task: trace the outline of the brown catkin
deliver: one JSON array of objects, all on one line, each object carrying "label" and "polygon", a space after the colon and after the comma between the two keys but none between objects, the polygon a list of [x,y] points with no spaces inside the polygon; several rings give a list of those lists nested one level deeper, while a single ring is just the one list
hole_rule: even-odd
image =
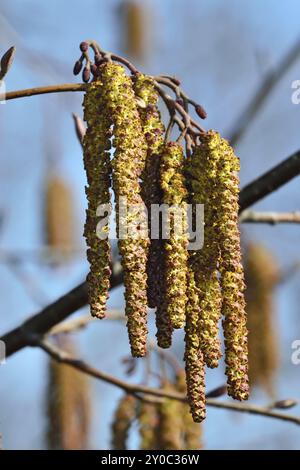
[{"label": "brown catkin", "polygon": [[188,273],[187,292],[188,299],[186,309],[185,343],[185,352],[184,356],[186,377],[187,393],[188,400],[193,419],[196,422],[200,422],[205,419],[206,411],[205,402],[206,404],[205,393],[205,369],[202,351],[200,347],[199,334],[199,291],[195,283],[194,272],[190,269]]},{"label": "brown catkin", "polygon": [[[182,436],[182,450],[198,450],[203,448],[202,435],[202,424],[194,422],[190,413],[188,404],[182,403],[180,412],[181,416]],[[186,378],[184,370],[179,370],[176,375],[176,388],[178,392],[186,394]]]},{"label": "brown catkin", "polygon": [[184,157],[182,148],[179,143],[169,142],[165,146],[162,157],[160,176],[160,182],[163,192],[163,203],[167,205],[168,225],[170,229],[169,237],[165,241],[164,277],[165,291],[164,301],[166,304],[166,313],[169,318],[173,328],[183,328],[185,324],[185,312],[187,297],[186,293],[187,283],[188,242],[187,223],[187,192],[183,170]]},{"label": "brown catkin", "polygon": [[[147,277],[146,268],[149,244],[146,215],[141,194],[140,177],[143,172],[147,155],[147,148],[133,89],[131,79],[127,76],[123,67],[114,63],[109,63],[104,66],[102,77],[106,99],[106,106],[105,113],[111,117],[113,124],[115,154],[112,161],[113,173],[113,185],[116,201],[117,227],[119,238],[119,247],[124,276],[127,324],[132,355],[136,357],[144,356],[146,352],[147,324]],[[119,220],[121,213],[121,202],[127,203],[127,213]],[[131,227],[139,220],[139,232],[133,230],[137,226]],[[124,231],[124,228],[128,230],[127,234],[120,236],[120,229]]]},{"label": "brown catkin", "polygon": [[[186,168],[186,173],[189,179],[190,190],[191,192],[190,199],[193,205],[200,204],[204,204],[204,243],[202,248],[191,252],[191,266],[195,274],[195,280],[200,294],[199,335],[200,345],[204,360],[207,366],[213,368],[218,366],[219,359],[222,355],[221,350],[221,343],[219,337],[219,323],[221,316],[221,294],[218,276],[219,250],[218,241],[218,228],[217,221],[218,211],[216,206],[217,190],[216,181],[217,165],[219,156],[216,152],[212,152],[205,139],[202,145],[195,148],[193,153],[187,161]],[[200,230],[199,225],[195,229]]]},{"label": "brown catkin", "polygon": [[71,249],[74,245],[74,218],[71,189],[69,186],[60,176],[54,174],[49,176],[46,180],[45,209],[45,228],[46,242],[50,247],[64,250]]},{"label": "brown catkin", "polygon": [[248,375],[248,358],[246,317],[244,293],[245,288],[243,267],[241,259],[240,234],[238,225],[239,195],[239,182],[238,173],[240,168],[239,161],[229,143],[214,131],[209,131],[203,139],[203,143],[208,153],[216,155],[217,165],[216,182],[218,190],[218,196],[216,200],[216,207],[219,217],[218,225],[219,235],[220,259],[219,267],[221,276],[223,325],[225,345],[225,357],[228,388],[228,394],[238,400],[246,400],[249,394]]},{"label": "brown catkin", "polygon": [[[50,359],[49,366],[49,374],[47,396],[47,415],[48,419],[47,428],[47,446],[49,449],[78,450],[83,450],[89,447],[88,433],[89,434],[91,412],[90,407],[90,396],[89,384],[87,376],[67,365],[62,364]],[[58,340],[61,347],[68,352],[74,355],[75,351],[75,347],[69,338],[65,336],[60,336]]]},{"label": "brown catkin", "polygon": [[147,264],[147,278],[148,287],[147,291],[148,301],[149,308],[154,308],[160,303],[160,288],[158,280],[162,268],[163,254],[163,241],[159,238],[151,238],[151,208],[153,204],[161,204],[162,200],[162,192],[159,184],[161,155],[164,142],[164,128],[158,107],[158,94],[151,78],[140,73],[136,78],[134,87],[136,95],[143,100],[145,107],[138,108],[147,145],[147,156],[144,171],[142,175],[142,196],[148,211],[148,224],[150,240],[149,254]]},{"label": "brown catkin", "polygon": [[84,164],[87,176],[88,185],[86,188],[86,193],[88,201],[88,207],[86,213],[86,221],[84,233],[88,247],[87,256],[90,266],[90,271],[87,278],[89,301],[92,315],[101,319],[105,316],[106,304],[110,282],[111,269],[110,268],[110,247],[108,239],[109,226],[106,223],[102,228],[101,232],[97,233],[98,224],[101,220],[100,215],[97,215],[97,210],[100,205],[106,205],[107,209],[110,202],[110,175],[111,169],[109,148],[110,150],[110,128],[111,124],[110,119],[107,114],[103,112],[103,85],[101,81],[95,81],[89,87],[85,95],[83,104],[84,108],[84,119],[87,123],[87,130],[83,140],[84,156]]},{"label": "brown catkin", "polygon": [[159,419],[158,408],[156,404],[149,403],[142,401],[139,405],[138,414],[139,430],[140,442],[140,446],[139,446],[141,450],[159,450],[158,435],[157,431],[159,423]]},{"label": "brown catkin", "polygon": [[274,308],[273,301],[274,291],[279,279],[279,268],[273,255],[267,248],[262,245],[252,243],[247,246],[245,262],[245,276],[247,288],[245,293],[246,299],[247,323],[249,331],[248,339],[249,345],[249,378],[250,386],[261,385],[272,397],[274,394],[274,379],[278,366],[278,343],[275,331],[274,318]]},{"label": "brown catkin", "polygon": [[124,395],[120,400],[115,411],[115,412],[111,428],[112,434],[112,440],[111,442],[112,450],[127,450],[127,442],[131,425],[134,420],[136,416],[136,399],[131,395]]},{"label": "brown catkin", "polygon": [[[159,417],[160,417],[158,430],[159,432],[159,440],[160,450],[182,450],[181,427],[181,402],[175,400],[169,399],[165,399],[159,406]],[[164,383],[162,390],[169,391],[175,391],[174,385],[170,383]]]},{"label": "brown catkin", "polygon": [[146,50],[146,37],[145,33],[147,28],[148,23],[145,20],[145,7],[143,4],[139,4],[135,1],[129,0],[125,0],[123,4],[124,11],[125,27],[125,36],[126,48],[128,56],[136,59],[141,61],[145,58]]}]

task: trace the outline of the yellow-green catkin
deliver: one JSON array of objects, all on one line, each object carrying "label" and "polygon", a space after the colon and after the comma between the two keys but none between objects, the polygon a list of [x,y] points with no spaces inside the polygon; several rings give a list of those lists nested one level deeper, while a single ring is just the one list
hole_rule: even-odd
[{"label": "yellow-green catkin", "polygon": [[[113,186],[116,200],[117,230],[119,238],[119,247],[124,276],[127,324],[132,355],[136,357],[144,356],[146,352],[147,326],[147,277],[146,268],[149,244],[146,213],[141,195],[140,178],[143,172],[147,155],[147,147],[136,102],[131,79],[126,75],[124,67],[114,63],[109,63],[104,67],[102,77],[106,99],[106,113],[111,118],[113,126],[115,154],[112,161],[113,175]],[[122,215],[120,210],[125,203],[128,209]],[[137,231],[137,220],[139,220],[139,231]]]},{"label": "yellow-green catkin", "polygon": [[[159,423],[159,440],[160,450],[182,450],[181,421],[181,404],[179,401],[171,399],[165,399],[159,407],[159,414],[160,418]],[[176,392],[174,385],[170,383],[164,383],[162,390]]]},{"label": "yellow-green catkin", "polygon": [[196,285],[193,270],[188,270],[187,295],[188,299],[186,309],[185,343],[185,354],[184,354],[186,378],[187,396],[193,420],[198,423],[205,419],[206,413],[205,382],[205,368],[203,354],[200,347],[199,332],[199,291]]},{"label": "yellow-green catkin", "polygon": [[219,194],[216,206],[218,211],[219,219],[218,223],[220,256],[219,268],[221,276],[223,325],[225,345],[225,357],[228,388],[228,394],[238,400],[246,400],[249,394],[248,375],[247,319],[246,318],[244,292],[245,288],[243,268],[241,258],[240,233],[238,224],[239,196],[239,181],[238,174],[240,167],[239,161],[229,143],[214,131],[209,131],[202,142],[210,154],[215,154],[218,161],[216,182]]},{"label": "yellow-green catkin", "polygon": [[[182,450],[198,450],[203,448],[203,443],[202,438],[203,432],[202,425],[193,421],[192,417],[189,410],[189,406],[185,403],[181,403],[181,412],[182,440]],[[181,393],[186,394],[186,379],[184,370],[179,370],[176,375],[176,389]]]},{"label": "yellow-green catkin", "polygon": [[139,429],[140,443],[139,448],[142,450],[159,450],[158,437],[158,431],[159,419],[158,408],[156,404],[149,403],[142,401],[139,406],[138,415]]},{"label": "yellow-green catkin", "polygon": [[[186,168],[191,192],[190,199],[193,205],[200,204],[204,204],[204,243],[202,248],[191,252],[190,260],[191,266],[194,271],[196,284],[199,289],[200,301],[200,307],[199,324],[198,328],[200,345],[206,365],[212,368],[217,367],[219,360],[222,355],[221,350],[221,343],[219,337],[219,323],[221,316],[221,294],[218,276],[219,251],[218,242],[218,227],[217,223],[218,209],[216,206],[217,189],[216,182],[217,164],[219,156],[217,153],[211,150],[205,137],[204,143],[200,146],[195,148],[191,156],[187,161]],[[195,229],[199,230],[199,220]]]},{"label": "yellow-green catkin", "polygon": [[53,174],[47,178],[46,183],[45,206],[45,228],[46,242],[50,247],[64,250],[68,250],[74,246],[74,218],[71,189],[65,181],[60,176]]},{"label": "yellow-green catkin", "polygon": [[[62,364],[50,359],[49,366],[49,374],[47,394],[47,448],[54,450],[81,450],[88,449],[89,445],[89,436],[91,412],[90,405],[90,391],[87,376],[67,365]],[[70,353],[74,355],[75,347],[68,337],[63,336],[57,338],[60,346]]]},{"label": "yellow-green catkin", "polygon": [[147,23],[145,20],[146,13],[145,10],[145,5],[136,2],[131,0],[125,0],[123,4],[124,12],[125,25],[124,26],[126,48],[128,56],[136,59],[142,61],[145,57],[147,44],[147,39],[145,34],[147,27]]},{"label": "yellow-green catkin", "polygon": [[86,192],[88,203],[84,233],[88,247],[87,256],[90,266],[90,271],[87,278],[89,301],[92,315],[101,319],[105,316],[106,304],[110,282],[110,248],[108,238],[109,227],[108,224],[102,227],[101,233],[97,233],[97,227],[102,218],[97,215],[97,210],[100,205],[104,204],[108,206],[110,202],[110,177],[111,169],[109,148],[110,150],[110,127],[111,123],[108,114],[103,112],[103,83],[99,80],[91,83],[85,95],[83,104],[84,108],[84,119],[87,123],[87,130],[83,141],[84,153],[84,164],[87,176],[87,183]]},{"label": "yellow-green catkin", "polygon": [[124,395],[120,400],[115,411],[115,412],[111,428],[112,436],[111,447],[112,445],[112,450],[127,450],[127,442],[131,426],[136,416],[136,399],[131,395]]},{"label": "yellow-green catkin", "polygon": [[170,229],[170,233],[165,242],[164,276],[165,292],[166,313],[170,320],[173,328],[183,328],[185,324],[185,310],[187,298],[186,294],[187,282],[188,244],[187,221],[187,191],[183,171],[184,157],[182,148],[180,143],[170,142],[165,145],[162,157],[160,176],[160,181],[163,192],[163,203],[167,205],[168,225]]},{"label": "yellow-green catkin", "polygon": [[279,268],[273,255],[267,248],[260,244],[250,243],[246,250],[245,268],[246,290],[245,294],[246,300],[247,322],[249,333],[248,337],[249,349],[249,382],[251,387],[258,385],[263,387],[270,396],[274,397],[274,380],[278,367],[279,360],[278,355],[278,344],[274,321],[275,312],[273,303],[274,291],[279,279]]},{"label": "yellow-green catkin", "polygon": [[134,87],[136,95],[142,100],[142,105],[139,110],[142,125],[147,145],[147,156],[144,171],[142,175],[142,196],[148,211],[148,224],[150,240],[149,254],[147,264],[147,271],[148,287],[147,291],[148,301],[149,308],[156,308],[160,301],[160,288],[158,280],[160,272],[162,268],[163,250],[163,243],[160,237],[154,238],[151,237],[151,209],[153,204],[160,204],[162,199],[162,192],[159,184],[161,155],[164,142],[164,128],[158,107],[158,94],[151,78],[142,74],[138,74],[136,78]]}]

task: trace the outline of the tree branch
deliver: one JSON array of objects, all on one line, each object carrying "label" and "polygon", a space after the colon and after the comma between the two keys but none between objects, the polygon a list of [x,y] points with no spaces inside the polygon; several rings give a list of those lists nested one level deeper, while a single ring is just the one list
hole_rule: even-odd
[{"label": "tree branch", "polygon": [[[161,398],[168,398],[175,399],[182,402],[186,402],[188,398],[183,394],[159,389],[137,384],[131,384],[116,377],[96,369],[83,361],[83,360],[71,357],[67,352],[61,350],[52,344],[48,340],[38,341],[35,345],[41,348],[56,361],[66,364],[88,375],[117,387],[123,390],[127,393],[137,395],[148,395]],[[211,398],[207,398],[207,405],[213,407],[251,414],[288,421],[300,425],[300,417],[286,414],[274,411],[268,408],[259,407],[254,405],[226,402],[221,401]]]},{"label": "tree branch", "polygon": [[247,210],[242,212],[239,221],[243,223],[264,223],[273,225],[279,223],[300,223],[300,212],[288,212],[284,213],[272,212],[258,212]]},{"label": "tree branch", "polygon": [[288,158],[255,180],[251,183],[244,187],[240,194],[240,212],[242,211],[274,191],[288,182],[292,179],[300,174],[300,151],[297,151]]},{"label": "tree branch", "polygon": [[19,90],[3,93],[0,94],[0,101],[4,100],[8,101],[9,100],[37,95],[54,93],[67,92],[71,92],[84,91],[88,88],[88,84],[77,84],[72,83],[68,84],[64,84],[45,86]]}]

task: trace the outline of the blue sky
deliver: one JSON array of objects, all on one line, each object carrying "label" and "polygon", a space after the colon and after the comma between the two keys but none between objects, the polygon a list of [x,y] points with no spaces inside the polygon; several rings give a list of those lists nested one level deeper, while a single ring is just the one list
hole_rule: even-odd
[{"label": "blue sky", "polygon": [[[166,73],[178,75],[188,93],[205,106],[208,112],[206,128],[215,128],[226,135],[267,71],[271,69],[299,36],[300,3],[296,0],[205,0],[144,0],[149,10],[147,26],[151,43],[143,69],[149,73]],[[46,143],[51,135],[51,153],[55,160],[55,168],[71,184],[76,212],[78,245],[85,247],[81,236],[85,205],[84,187],[85,179],[80,148],[74,135],[71,111],[81,113],[82,94],[78,93],[27,98],[10,102],[0,107],[1,162],[0,167],[0,209],[4,214],[4,224],[0,233],[0,250],[35,250],[43,245],[43,185],[48,169]],[[72,74],[73,64],[79,54],[78,44],[85,38],[95,38],[107,49],[122,53],[123,38],[119,10],[120,0],[50,1],[2,0],[0,10],[0,43],[2,52],[15,43],[17,47],[16,60],[5,82],[8,90],[48,84],[76,82]],[[0,370],[0,426],[5,448],[42,448],[45,417],[43,413],[47,359],[41,351],[26,350],[15,355]],[[300,59],[285,75],[271,95],[256,120],[251,125],[236,148],[241,160],[241,182],[245,184],[298,149],[300,145],[299,125],[300,107],[291,103],[291,82],[300,78]],[[295,425],[249,416],[234,415],[226,411],[209,409],[204,427],[206,448],[299,448],[300,431]],[[276,313],[280,331],[280,350],[282,365],[278,381],[278,398],[299,397],[299,367],[290,364],[291,342],[300,337],[299,302],[299,274],[277,291]],[[120,358],[128,353],[127,335],[122,326],[103,323],[92,326],[78,336],[84,356],[99,368],[123,375]],[[1,331],[7,330],[38,310],[39,306],[32,299],[7,265],[0,263],[1,293]],[[273,250],[283,268],[299,259],[299,226],[243,226],[244,239],[259,240]],[[84,278],[87,267],[83,253],[74,263],[55,271],[28,261],[23,267],[39,284],[47,299],[54,299]],[[92,444],[94,448],[107,448],[109,444],[109,420],[119,392],[109,386],[92,381],[94,405]],[[257,205],[260,210],[300,210],[299,183],[297,179]],[[208,389],[223,382],[223,371],[219,370],[207,373]],[[122,306],[122,296],[119,288],[111,297],[110,306]],[[266,403],[267,397],[257,391],[252,401]],[[182,339],[178,338],[175,350],[180,356]],[[299,406],[292,411],[300,413]],[[134,436],[132,446],[137,444]]]}]

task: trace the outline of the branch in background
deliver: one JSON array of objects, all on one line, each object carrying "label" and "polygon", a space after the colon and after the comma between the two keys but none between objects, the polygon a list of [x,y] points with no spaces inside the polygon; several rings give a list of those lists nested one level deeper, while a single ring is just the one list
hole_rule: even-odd
[{"label": "branch in background", "polygon": [[19,98],[32,96],[37,95],[53,93],[67,92],[71,92],[84,91],[87,89],[88,85],[84,84],[76,84],[72,83],[70,84],[64,84],[48,86],[38,87],[27,89],[18,90],[0,94],[0,100],[6,100],[6,101]]},{"label": "branch in background", "polygon": [[[185,402],[188,398],[183,394],[145,386],[128,383],[115,377],[98,370],[94,368],[80,359],[74,358],[64,351],[61,350],[45,339],[35,344],[41,348],[55,360],[61,363],[67,364],[72,367],[88,375],[117,387],[130,394],[142,398],[140,395],[153,396],[161,398],[169,398]],[[207,405],[214,407],[251,414],[274,418],[295,423],[295,424],[300,425],[300,417],[295,416],[273,411],[268,407],[264,408],[253,405],[248,405],[228,402],[224,402],[211,398],[207,398]]]},{"label": "branch in background", "polygon": [[76,134],[81,147],[83,147],[83,140],[86,132],[86,128],[81,118],[75,113],[73,113],[72,116],[74,121],[75,129]]},{"label": "branch in background", "polygon": [[[89,314],[86,314],[63,323],[56,325],[49,331],[49,335],[56,335],[62,333],[70,333],[84,328],[91,323],[99,320],[95,317],[93,317]],[[106,313],[105,318],[106,320],[117,321],[125,321],[125,316],[124,311],[120,310],[110,310]]]},{"label": "branch in background", "polygon": [[289,212],[285,213],[273,212],[258,212],[247,210],[248,211],[243,211],[240,217],[240,222],[245,223],[264,223],[273,225],[279,223],[300,223],[300,212]]},{"label": "branch in background", "polygon": [[300,53],[300,40],[298,39],[297,41],[273,70],[266,75],[250,102],[238,117],[235,124],[233,126],[233,131],[229,133],[229,137],[228,139],[232,145],[236,145],[237,143],[242,137],[251,123],[254,119],[273,90],[287,71],[296,61],[299,57]]},{"label": "branch in background", "polygon": [[240,194],[240,212],[249,207],[258,201],[271,193],[288,182],[292,179],[300,174],[300,151],[298,151],[251,183],[244,187]]},{"label": "branch in background", "polygon": [[[25,333],[26,331],[34,335],[38,334],[44,335],[53,327],[64,320],[73,313],[87,304],[87,288],[86,283],[82,283],[34,316],[30,318],[22,325],[4,335],[0,340],[4,341],[6,345],[6,353],[7,357],[18,351],[24,347],[29,346],[28,337]],[[265,196],[271,193],[289,181],[300,173],[300,151],[299,151],[253,182],[243,188],[240,194],[240,211],[242,211]],[[122,280],[122,272],[114,273],[111,280],[111,288],[115,287],[121,284]]]}]

